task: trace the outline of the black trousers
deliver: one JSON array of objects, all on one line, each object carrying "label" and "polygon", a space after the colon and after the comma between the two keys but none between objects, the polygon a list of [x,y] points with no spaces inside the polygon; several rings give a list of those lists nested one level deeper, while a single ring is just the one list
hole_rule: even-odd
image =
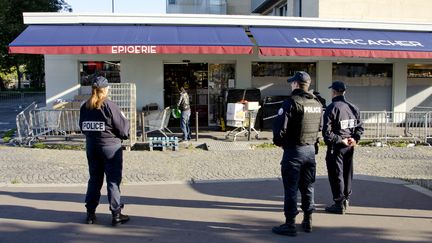
[{"label": "black trousers", "polygon": [[333,200],[338,204],[341,204],[344,200],[348,200],[352,192],[353,166],[353,159],[354,147],[334,146],[328,146],[327,151],[326,158],[326,162],[329,180],[333,196]]},{"label": "black trousers", "polygon": [[286,148],[285,147],[281,164],[281,171],[284,188],[284,214],[287,219],[293,219],[298,214],[297,203],[297,193],[300,189],[301,197],[301,208],[305,213],[309,214],[314,211],[314,190],[313,186],[315,181],[316,170],[315,149],[313,145],[309,145],[305,146],[298,146],[294,148]]},{"label": "black trousers", "polygon": [[85,200],[86,204],[87,212],[95,212],[97,206],[98,206],[101,195],[101,189],[103,185],[104,175],[106,175],[107,193],[110,209],[114,213],[118,213],[121,211],[122,205],[120,201],[120,185],[122,177],[122,168],[123,160],[121,144],[106,146],[95,145],[86,143],[86,151],[88,162],[90,179],[89,177],[88,186]]}]

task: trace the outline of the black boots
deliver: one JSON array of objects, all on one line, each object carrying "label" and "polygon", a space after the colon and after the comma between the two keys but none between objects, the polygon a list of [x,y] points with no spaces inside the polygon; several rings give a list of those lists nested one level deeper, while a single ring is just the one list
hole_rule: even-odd
[{"label": "black boots", "polygon": [[304,217],[302,223],[302,227],[304,231],[310,233],[308,232],[312,232],[312,214],[310,213],[304,213]]},{"label": "black boots", "polygon": [[345,209],[343,205],[341,204],[336,203],[332,205],[325,208],[325,211],[329,213],[338,214],[343,214],[345,213]]},{"label": "black boots", "polygon": [[114,226],[118,226],[116,225],[127,223],[125,222],[129,221],[129,217],[130,216],[119,213],[114,213],[112,216],[112,225]]},{"label": "black boots", "polygon": [[285,224],[279,225],[281,226],[276,226],[272,228],[272,232],[276,234],[291,236],[295,236],[297,235],[295,223],[295,218],[293,219],[287,219]]},{"label": "black boots", "polygon": [[87,212],[86,223],[89,224],[95,224],[96,220],[96,216],[95,213],[93,213]]}]

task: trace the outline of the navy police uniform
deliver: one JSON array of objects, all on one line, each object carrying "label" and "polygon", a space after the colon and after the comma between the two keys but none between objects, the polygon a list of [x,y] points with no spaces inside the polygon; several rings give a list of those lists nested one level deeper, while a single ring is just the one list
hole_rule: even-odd
[{"label": "navy police uniform", "polygon": [[117,214],[121,212],[122,205],[120,201],[120,185],[122,178],[122,167],[123,161],[121,141],[128,138],[130,125],[128,121],[114,102],[107,99],[103,103],[101,109],[88,109],[84,103],[80,109],[80,117],[79,124],[82,131],[86,137],[86,153],[88,161],[90,178],[88,182],[88,188],[85,201],[86,203],[87,212],[94,213],[99,203],[101,192],[105,172],[106,177],[109,205],[113,214]]},{"label": "navy police uniform", "polygon": [[[353,159],[354,147],[345,145],[342,140],[346,138],[353,138],[357,142],[359,141],[364,130],[361,122],[359,109],[354,105],[346,100],[343,94],[333,98],[331,103],[326,109],[324,116],[322,135],[327,146],[326,161],[329,181],[336,207],[342,209],[345,201],[349,199],[352,191],[353,165]],[[345,91],[345,86],[341,81],[336,81],[329,87],[341,92]]]},{"label": "navy police uniform", "polygon": [[281,163],[281,170],[284,188],[284,214],[287,219],[293,219],[298,214],[297,205],[297,191],[300,190],[302,198],[301,203],[302,210],[307,214],[311,214],[314,209],[314,194],[313,183],[315,182],[316,168],[315,152],[314,143],[316,142],[320,129],[322,110],[322,105],[314,95],[301,89],[296,89],[292,91],[292,96],[283,102],[282,107],[279,111],[274,123],[273,130],[273,140],[274,144],[284,149],[283,157]]}]

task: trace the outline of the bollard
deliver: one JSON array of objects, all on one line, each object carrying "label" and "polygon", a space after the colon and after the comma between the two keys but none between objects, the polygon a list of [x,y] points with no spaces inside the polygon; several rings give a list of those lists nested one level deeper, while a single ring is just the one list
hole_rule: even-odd
[{"label": "bollard", "polygon": [[195,121],[196,125],[195,123],[196,132],[196,136],[195,140],[198,141],[199,136],[198,132],[199,128],[198,130],[198,123],[199,125],[198,120],[198,114],[200,113],[196,112],[195,115]]},{"label": "bollard", "polygon": [[145,119],[144,112],[141,112],[142,129],[142,142],[145,142],[146,140],[145,125]]},{"label": "bollard", "polygon": [[252,114],[250,113],[253,111],[248,111],[249,114],[248,119],[248,123],[249,121],[248,126],[248,141],[250,141],[251,129],[251,118]]}]

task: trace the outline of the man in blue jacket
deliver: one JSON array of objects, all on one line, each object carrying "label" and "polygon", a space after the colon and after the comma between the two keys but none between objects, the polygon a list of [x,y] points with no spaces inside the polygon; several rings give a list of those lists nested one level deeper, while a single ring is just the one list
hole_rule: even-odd
[{"label": "man in blue jacket", "polygon": [[359,110],[356,106],[346,100],[345,97],[346,85],[340,81],[336,81],[329,87],[332,91],[332,103],[326,109],[324,116],[322,135],[327,146],[326,161],[328,176],[333,196],[334,204],[325,208],[326,212],[338,214],[344,214],[349,205],[349,198],[352,192],[353,162],[354,147],[359,141],[364,131]]}]

